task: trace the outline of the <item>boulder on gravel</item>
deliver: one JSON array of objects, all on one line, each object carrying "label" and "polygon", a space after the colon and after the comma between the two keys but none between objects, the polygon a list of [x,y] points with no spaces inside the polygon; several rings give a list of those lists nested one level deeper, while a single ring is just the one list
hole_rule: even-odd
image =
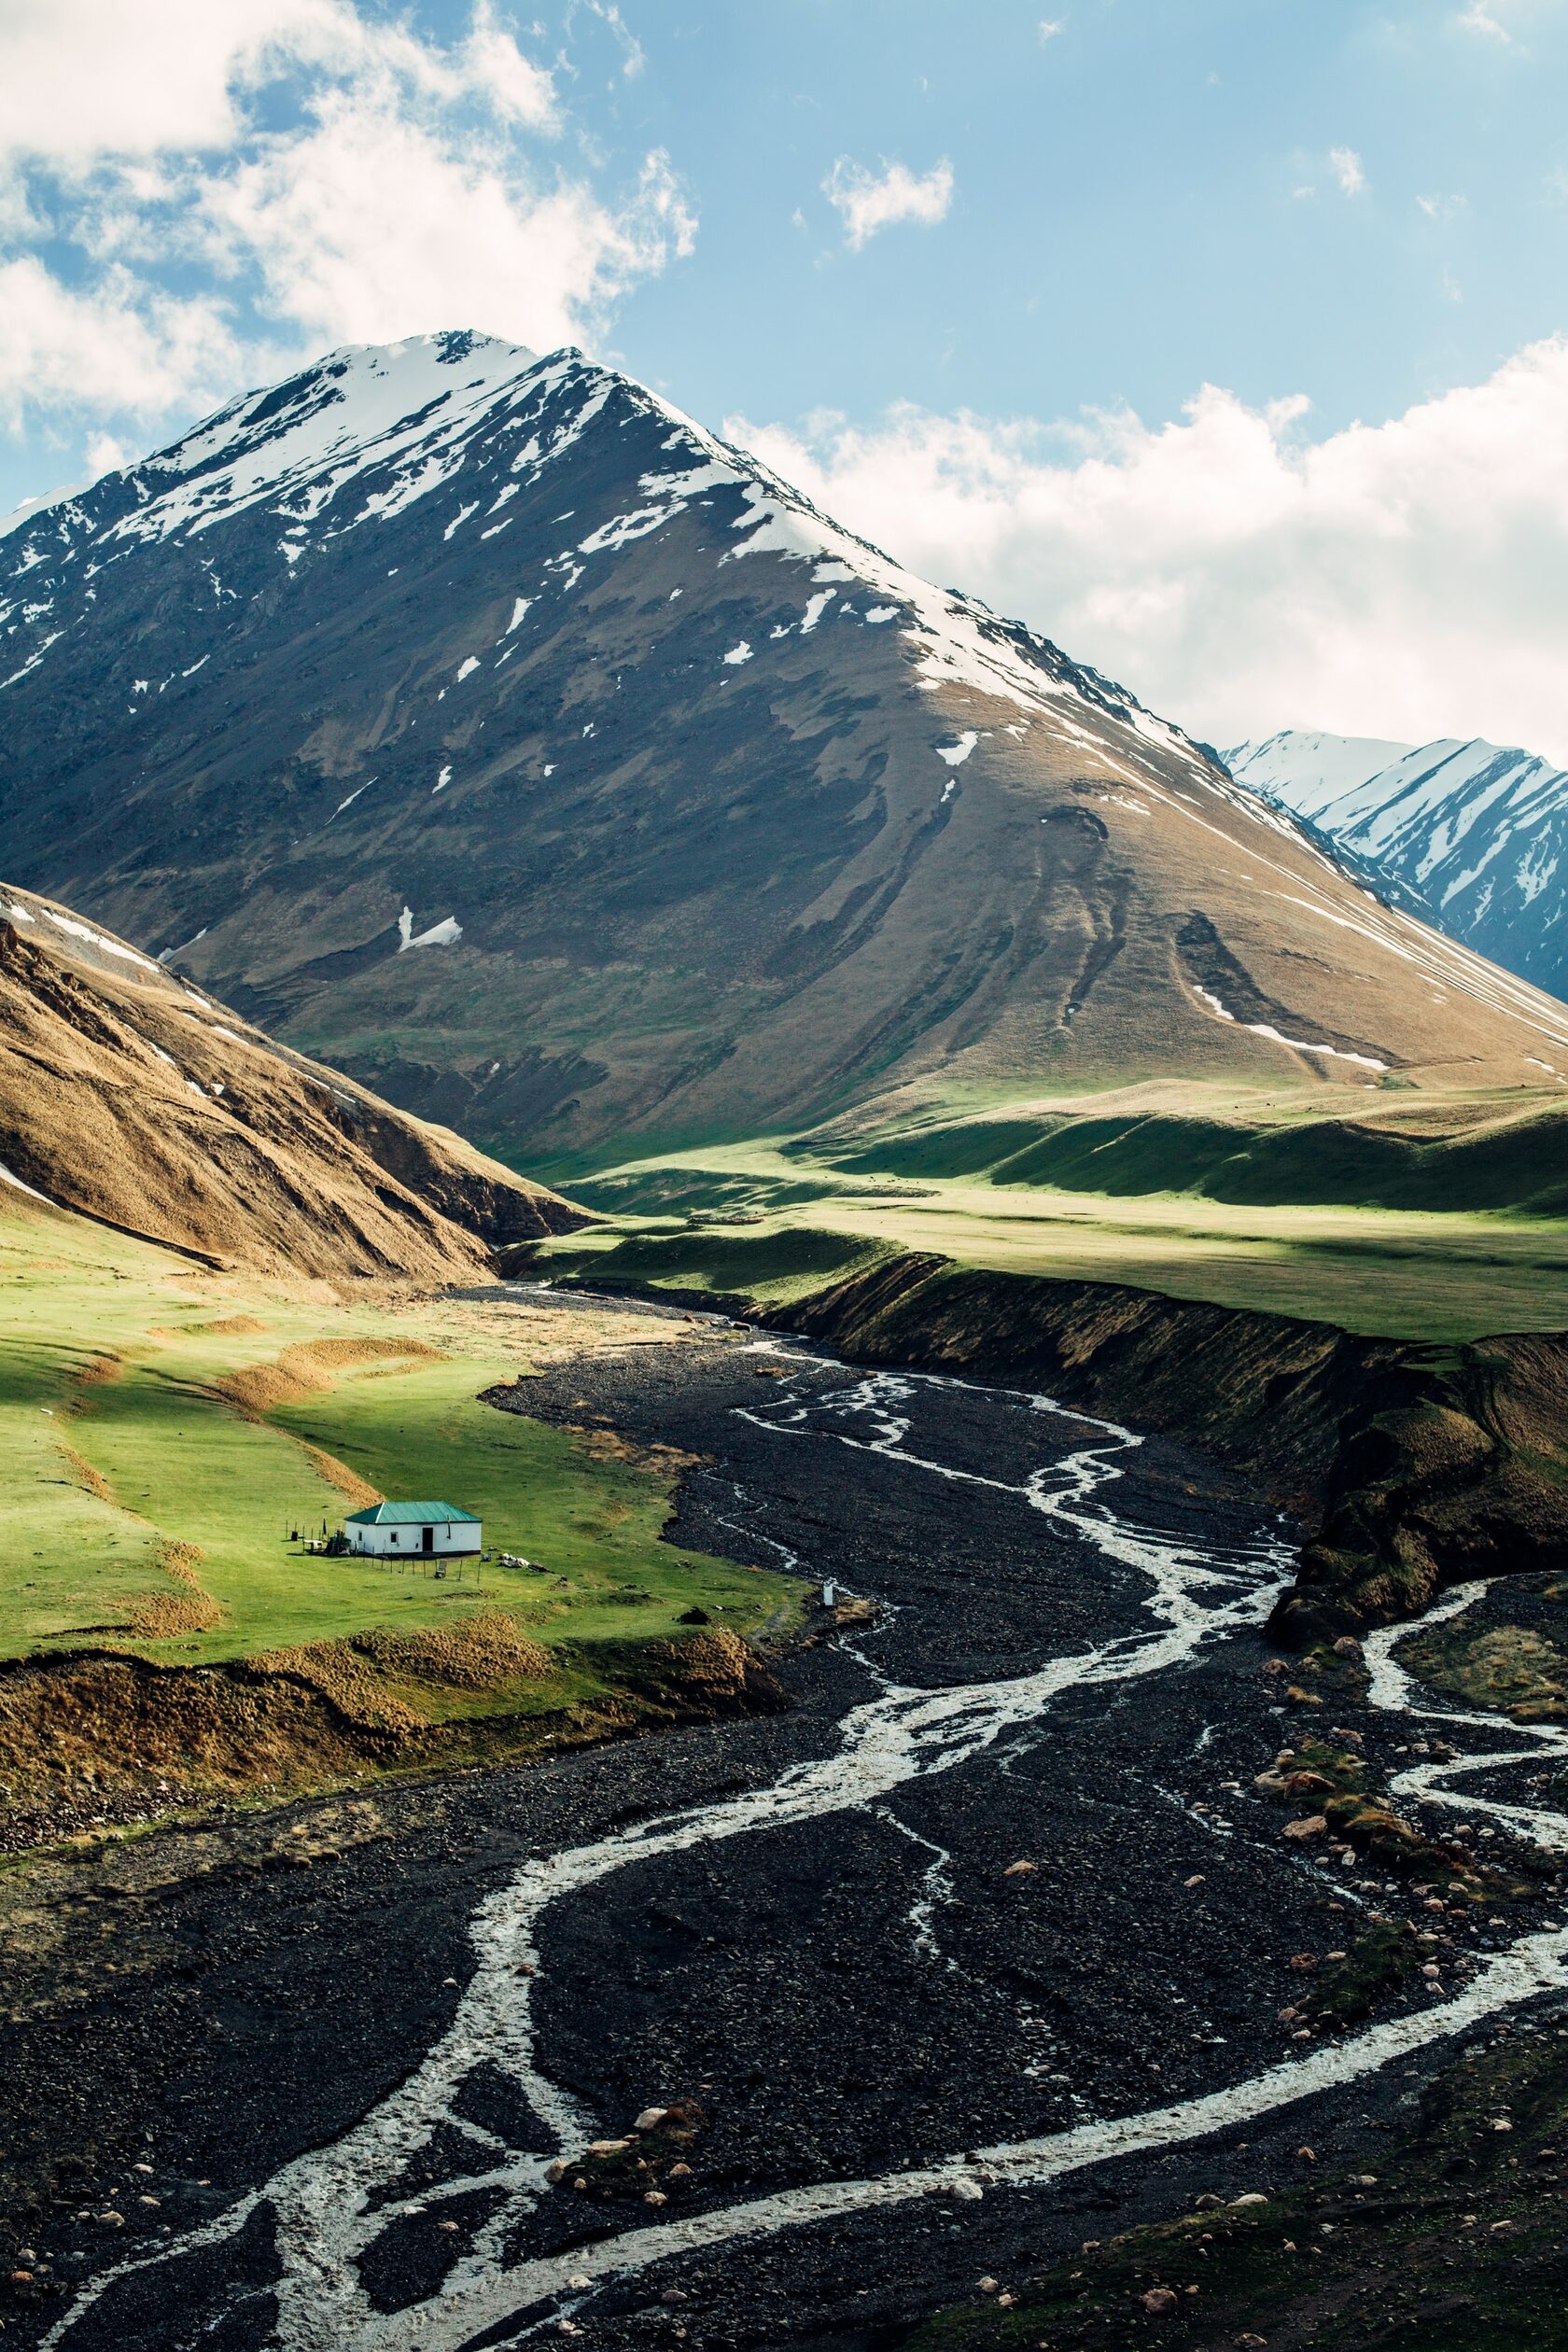
[{"label": "boulder on gravel", "polygon": [[1302,1816],[1284,1825],[1281,1834],[1286,1838],[1298,1842],[1306,1842],[1324,1835],[1328,1827],[1327,1819],[1323,1813]]}]

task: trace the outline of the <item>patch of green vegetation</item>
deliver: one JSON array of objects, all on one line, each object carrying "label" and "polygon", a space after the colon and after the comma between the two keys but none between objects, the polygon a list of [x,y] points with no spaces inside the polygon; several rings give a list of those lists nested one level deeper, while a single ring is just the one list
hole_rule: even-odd
[{"label": "patch of green vegetation", "polygon": [[1568,1211],[1561,1155],[1568,1114],[1557,1101],[1503,1097],[1456,1104],[1416,1099],[1369,1112],[1364,1105],[1308,1099],[1223,1113],[1141,1107],[1101,1111],[1043,1111],[1035,1118],[988,1116],[896,1128],[823,1156],[841,1169],[959,1177],[985,1174],[994,1183],[1118,1196],[1192,1194],[1236,1205],[1334,1205],[1412,1211],[1491,1211],[1556,1217]]},{"label": "patch of green vegetation", "polygon": [[1568,1713],[1568,1656],[1550,1638],[1533,1629],[1511,1624],[1493,1626],[1477,1633],[1461,1622],[1435,1628],[1407,1645],[1407,1663],[1428,1683],[1470,1703],[1523,1722],[1559,1719]]},{"label": "patch of green vegetation", "polygon": [[772,1225],[764,1231],[708,1227],[675,1233],[649,1232],[547,1245],[543,1257],[553,1278],[577,1278],[597,1288],[612,1289],[619,1285],[781,1306],[865,1271],[892,1253],[889,1246],[872,1238],[859,1239],[810,1226]]},{"label": "patch of green vegetation", "polygon": [[[1123,1285],[1181,1298],[1336,1324],[1352,1333],[1447,1346],[1501,1333],[1568,1328],[1568,1230],[1551,1166],[1568,1108],[1517,1092],[1451,1098],[1411,1090],[1392,1099],[1327,1090],[1239,1096],[1212,1086],[1168,1085],[1057,1096],[1043,1104],[974,1100],[883,1124],[663,1153],[599,1170],[587,1186],[599,1205],[624,1221],[744,1215],[749,1231],[809,1228],[951,1259],[957,1267]],[[688,1289],[721,1290],[693,1260]]]},{"label": "patch of green vegetation", "polygon": [[[1496,1869],[1479,1865],[1457,1844],[1430,1840],[1416,1824],[1394,1811],[1387,1796],[1365,1786],[1365,1767],[1359,1753],[1310,1735],[1279,1753],[1268,1785],[1274,1794],[1288,1799],[1301,1815],[1323,1814],[1331,1837],[1353,1846],[1384,1870],[1399,1875],[1448,1898],[1501,1904],[1528,1890]],[[1292,1688],[1286,1698],[1300,1698],[1300,1690]]]},{"label": "patch of green vegetation", "polygon": [[1421,1965],[1423,1953],[1415,1932],[1407,1921],[1379,1920],[1352,1939],[1342,1961],[1326,1964],[1300,2005],[1301,2014],[1335,2028],[1367,2017],[1382,1995],[1407,1980]]},{"label": "patch of green vegetation", "polygon": [[[367,1635],[458,1630],[471,1617],[501,1610],[552,1655],[555,1670],[530,1692],[532,1707],[571,1704],[623,1678],[631,1654],[684,1638],[679,1621],[693,1605],[738,1635],[794,1623],[799,1586],[665,1543],[673,1466],[593,1432],[574,1434],[479,1403],[479,1393],[526,1369],[515,1349],[487,1337],[476,1309],[458,1316],[398,1296],[340,1298],[325,1285],[212,1273],[68,1217],[26,1212],[0,1219],[0,1505],[9,1539],[0,1560],[0,1657],[114,1648],[165,1665],[207,1665]],[[344,1477],[388,1494],[447,1499],[483,1517],[486,1546],[540,1563],[540,1573],[471,1564],[447,1577],[306,1553],[290,1533],[339,1523],[353,1503]],[[347,1359],[244,1410],[245,1381],[326,1342]],[[515,1688],[425,1698],[427,1715],[515,1705]],[[239,1403],[217,1384],[239,1380]],[[406,1697],[392,1665],[383,1678]]]},{"label": "patch of green vegetation", "polygon": [[[718,1622],[744,1634],[791,1602],[795,1587],[711,1556],[690,1552],[661,1540],[671,1507],[667,1478],[568,1433],[477,1401],[472,1360],[342,1381],[330,1391],[275,1409],[276,1424],[331,1453],[378,1489],[455,1500],[483,1519],[486,1544],[527,1559],[545,1573],[484,1566],[483,1589],[549,1648],[672,1637],[681,1614],[698,1604]],[[367,1568],[360,1572],[385,1609],[387,1586],[432,1586],[424,1574]],[[317,1573],[344,1563],[311,1561]]]},{"label": "patch of green vegetation", "polygon": [[834,1188],[833,1179],[823,1175],[788,1180],[758,1172],[714,1169],[675,1162],[654,1164],[581,1180],[574,1187],[574,1196],[582,1205],[605,1214],[639,1217],[683,1215],[698,1211],[738,1211],[784,1210],[821,1198]]},{"label": "patch of green vegetation", "polygon": [[1155,2340],[1177,2352],[1211,2352],[1216,2346],[1281,2345],[1313,2352],[1558,2352],[1568,2345],[1568,2258],[1558,2219],[1568,2154],[1561,2126],[1568,2103],[1568,2041],[1560,2031],[1469,2056],[1451,2067],[1421,2100],[1418,2116],[1358,2161],[1321,2174],[1309,2150],[1280,2160],[1253,2184],[1268,2202],[1249,2207],[1219,2203],[1097,2242],[1029,2276],[998,2279],[995,2291],[932,2317],[901,2339],[903,2352],[1110,2352]]}]

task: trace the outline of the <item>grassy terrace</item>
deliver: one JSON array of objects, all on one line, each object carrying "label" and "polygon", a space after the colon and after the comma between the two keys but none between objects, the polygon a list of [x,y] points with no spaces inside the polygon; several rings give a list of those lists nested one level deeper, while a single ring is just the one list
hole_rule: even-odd
[{"label": "grassy terrace", "polygon": [[552,1263],[671,1287],[745,1290],[768,1299],[801,1294],[886,1247],[937,1253],[979,1268],[1124,1283],[1181,1297],[1330,1322],[1357,1333],[1436,1342],[1568,1325],[1568,1117],[1553,1096],[1471,1102],[1409,1096],[1347,1109],[1343,1096],[1220,1102],[1168,1086],[1099,1100],[1091,1109],[997,1107],[835,1140],[825,1136],[695,1150],[627,1164],[574,1185],[581,1198],[620,1217],[621,1225],[551,1245]]},{"label": "grassy terrace", "polygon": [[[204,1665],[383,1633],[459,1632],[468,1618],[504,1617],[548,1653],[549,1672],[478,1688],[472,1675],[420,1684],[422,1715],[545,1712],[588,1703],[619,1682],[629,1657],[688,1636],[677,1620],[694,1604],[738,1634],[793,1620],[797,1586],[664,1543],[674,1463],[635,1454],[601,1433],[563,1431],[477,1403],[481,1389],[528,1372],[530,1340],[521,1320],[483,1307],[387,1297],[342,1300],[328,1284],[212,1273],[59,1214],[21,1208],[0,1215],[0,1508],[8,1539],[0,1557],[0,1658],[78,1649],[130,1651],[162,1665]],[[339,1522],[369,1489],[391,1495],[441,1496],[483,1515],[486,1543],[543,1564],[545,1575],[489,1564],[465,1583],[306,1554],[288,1532]]]}]

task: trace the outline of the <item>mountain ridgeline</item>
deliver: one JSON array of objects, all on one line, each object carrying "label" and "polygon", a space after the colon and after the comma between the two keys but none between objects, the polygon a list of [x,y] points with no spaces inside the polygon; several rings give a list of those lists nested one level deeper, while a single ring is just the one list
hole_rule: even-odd
[{"label": "mountain ridgeline", "polygon": [[1561,875],[1568,847],[1568,773],[1537,755],[1479,740],[1439,739],[1422,746],[1287,730],[1267,740],[1241,744],[1225,755],[1234,776],[1286,809],[1310,822],[1344,860],[1363,862],[1386,893],[1399,893],[1452,936],[1535,985],[1561,996],[1568,987],[1568,930]]},{"label": "mountain ridgeline", "polygon": [[0,1211],[32,1216],[61,1209],[217,1266],[240,1265],[295,1275],[471,1280],[489,1271],[493,1250],[571,1228],[584,1220],[567,1201],[476,1153],[458,1137],[413,1119],[343,1077],[274,1043],[219,1002],[120,940],[46,899],[0,888]]},{"label": "mountain ridgeline", "polygon": [[498,341],[455,333],[336,354],[271,390],[241,398],[168,450],[17,525],[0,543],[0,868],[123,932],[296,1045],[517,1163],[581,1169],[615,1152],[801,1128],[870,1102],[901,1106],[1177,1076],[1267,1086],[1543,1085],[1568,1060],[1568,1012],[1369,893],[1299,828],[1122,690],[968,596],[929,587],[639,385],[567,350],[542,360]]}]

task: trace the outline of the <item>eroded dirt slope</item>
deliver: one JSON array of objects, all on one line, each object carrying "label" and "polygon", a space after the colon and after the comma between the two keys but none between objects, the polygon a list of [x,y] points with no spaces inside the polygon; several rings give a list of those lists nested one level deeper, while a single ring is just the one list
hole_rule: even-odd
[{"label": "eroded dirt slope", "polygon": [[14,1206],[20,1192],[201,1256],[312,1274],[449,1277],[486,1266],[491,1246],[567,1229],[582,1218],[565,1199],[479,1154],[457,1137],[397,1111],[351,1081],[281,1047],[224,1006],[112,935],[44,899],[0,887],[0,1155]]}]

